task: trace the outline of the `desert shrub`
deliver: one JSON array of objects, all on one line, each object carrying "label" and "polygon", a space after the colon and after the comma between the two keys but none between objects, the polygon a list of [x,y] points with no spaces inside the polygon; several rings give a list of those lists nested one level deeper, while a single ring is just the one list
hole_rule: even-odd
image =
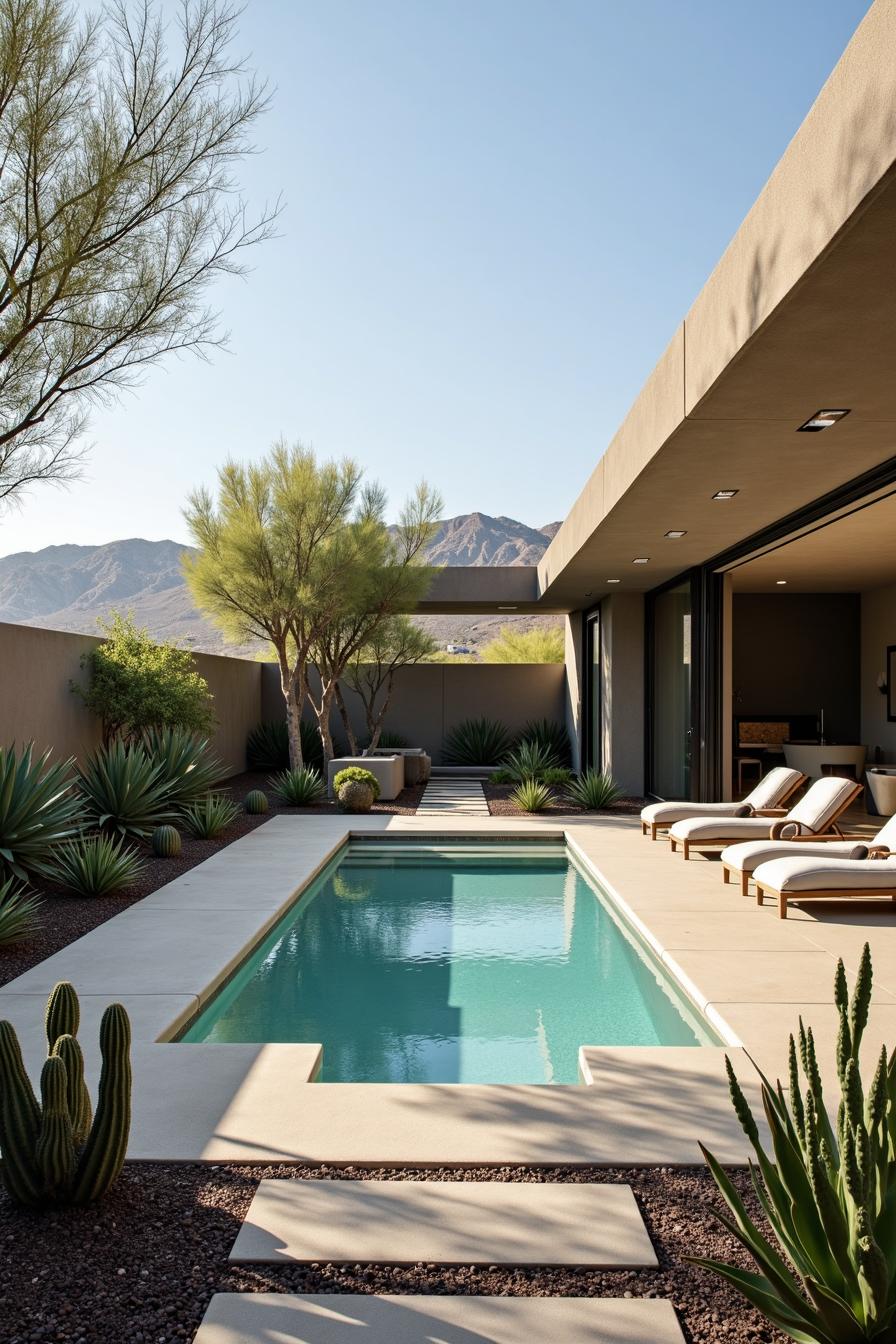
[{"label": "desert shrub", "polygon": [[176,812],[193,804],[219,784],[224,776],[224,770],[220,762],[212,755],[208,739],[181,728],[149,729],[145,738],[145,748],[153,764],[159,767],[159,781],[166,787],[169,806]]},{"label": "desert shrub", "polygon": [[569,766],[571,759],[571,746],[568,731],[564,724],[544,718],[527,722],[518,739],[520,744],[525,743],[536,744],[545,748],[556,760],[557,764]]},{"label": "desert shrub", "polygon": [[87,686],[72,684],[72,689],[102,721],[103,739],[106,745],[117,736],[134,743],[149,728],[177,727],[191,732],[206,733],[213,727],[212,699],[206,681],[197,671],[192,653],[171,643],[154,641],[147,631],[136,626],[132,618],[113,613],[109,622],[99,622],[105,641],[82,656],[81,665],[88,675]]},{"label": "desert shrub", "polygon": [[74,840],[60,846],[55,855],[55,880],[72,894],[85,897],[110,895],[132,885],[145,869],[145,864],[134,849],[124,847],[124,838],[93,835]]},{"label": "desert shrub", "polygon": [[512,746],[511,735],[502,723],[484,717],[476,719],[467,719],[458,724],[446,735],[442,747],[442,759],[447,764],[482,766],[501,764]]},{"label": "desert shrub", "polygon": [[[261,722],[251,731],[247,740],[247,765],[250,770],[267,771],[278,771],[289,767],[289,745],[286,719]],[[323,751],[320,736],[316,726],[302,719],[299,724],[303,763],[322,772],[323,766]]]},{"label": "desert shrub", "polygon": [[549,786],[534,779],[529,778],[520,783],[510,796],[510,800],[523,811],[531,813],[545,810],[553,800],[553,793]]},{"label": "desert shrub", "polygon": [[[337,799],[343,811],[351,813],[365,813],[370,811],[376,796],[373,786],[378,782],[370,772],[359,771],[352,776],[342,780],[336,788]],[[348,776],[348,770],[339,773]]]},{"label": "desert shrub", "polygon": [[35,932],[40,922],[39,914],[41,906],[40,898],[27,890],[16,878],[10,877],[0,883],[0,947],[13,944],[23,940]]},{"label": "desert shrub", "polygon": [[403,749],[409,746],[408,740],[400,734],[387,730],[381,730],[377,743],[377,749]]},{"label": "desert shrub", "polygon": [[268,782],[277,797],[285,804],[291,806],[310,806],[317,802],[324,792],[324,784],[320,773],[315,769],[306,766],[301,768],[288,769],[270,778]]},{"label": "desert shrub", "polygon": [[558,761],[546,745],[536,742],[522,741],[505,759],[502,768],[510,777],[511,782],[520,783],[530,779],[541,779],[545,771],[558,767]]},{"label": "desert shrub", "polygon": [[90,823],[99,830],[118,833],[123,836],[145,837],[161,824],[172,821],[175,815],[170,805],[168,789],[162,777],[162,769],[152,761],[143,747],[137,744],[126,745],[121,739],[116,739],[92,755],[79,772],[78,784],[84,803],[85,813]]},{"label": "desert shrub", "polygon": [[590,810],[597,810],[609,807],[622,795],[622,791],[609,774],[589,769],[569,783],[565,791],[567,800],[574,805]]},{"label": "desert shrub", "polygon": [[494,785],[508,785],[514,783],[514,776],[508,768],[501,767],[490,774],[488,778],[488,782]]},{"label": "desert shrub", "polygon": [[484,646],[481,651],[482,661],[486,663],[538,664],[549,663],[563,663],[565,655],[565,636],[562,626],[536,627],[524,631],[509,625],[501,628],[499,637]]},{"label": "desert shrub", "polygon": [[239,814],[239,807],[226,795],[209,793],[185,811],[182,822],[191,835],[198,839],[214,840],[235,821]]},{"label": "desert shrub", "polygon": [[343,785],[352,782],[367,784],[373,792],[373,800],[376,801],[380,795],[380,786],[379,781],[374,773],[358,766],[349,766],[335,774],[333,784],[334,792],[338,795],[339,791]]},{"label": "desert shrub", "polygon": [[568,767],[562,766],[553,766],[542,771],[539,777],[540,781],[553,788],[559,788],[564,787],[569,784],[572,778],[572,772]]},{"label": "desert shrub", "polygon": [[73,760],[49,765],[49,750],[35,760],[33,743],[29,743],[18,755],[14,745],[0,751],[0,879],[10,875],[24,882],[31,874],[48,875],[52,869],[52,847],[79,834],[82,823],[82,801],[75,787],[72,774]]}]

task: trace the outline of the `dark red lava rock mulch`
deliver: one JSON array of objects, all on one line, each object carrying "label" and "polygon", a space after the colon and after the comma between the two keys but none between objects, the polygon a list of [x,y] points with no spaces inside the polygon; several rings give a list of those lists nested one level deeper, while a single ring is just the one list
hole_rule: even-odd
[{"label": "dark red lava rock mulch", "polygon": [[[6,1344],[167,1344],[191,1339],[214,1292],[414,1293],[468,1295],[556,1295],[658,1297],[672,1300],[689,1344],[783,1344],[784,1339],[717,1277],[685,1263],[685,1254],[700,1253],[748,1264],[744,1255],[710,1213],[708,1205],[719,1206],[713,1183],[704,1169],[593,1170],[565,1168],[537,1171],[524,1168],[360,1171],[356,1168],[248,1167],[132,1163],[105,1201],[93,1207],[36,1213],[17,1209],[0,1193],[0,1330]],[[422,1264],[408,1267],[321,1264],[310,1266],[228,1266],[227,1257],[258,1182],[262,1177],[413,1179],[600,1182],[631,1183],[658,1255],[660,1269],[610,1272],[556,1269],[445,1268]],[[747,1175],[738,1171],[734,1181],[746,1193]]]},{"label": "dark red lava rock mulch", "polygon": [[[178,858],[160,859],[153,855],[148,843],[138,843],[147,866],[134,886],[113,896],[86,898],[73,896],[48,883],[34,883],[35,888],[42,897],[41,925],[35,934],[23,942],[0,948],[0,985],[6,984],[54,953],[203,861],[279,813],[298,815],[338,813],[338,805],[328,800],[307,809],[279,806],[269,785],[267,774],[246,772],[229,780],[223,792],[230,792],[236,801],[241,801],[251,789],[261,788],[269,797],[270,811],[257,817],[242,813],[230,828],[214,841],[195,840],[183,833],[182,853]],[[374,813],[413,815],[422,795],[422,785],[404,790],[394,801],[374,804]]]},{"label": "dark red lava rock mulch", "polygon": [[[558,793],[548,807],[537,815],[548,816],[607,817],[620,816],[638,816],[646,801],[640,797],[622,797],[609,807],[596,812],[574,806],[562,798]],[[494,816],[507,816],[524,817],[532,815],[523,811],[510,798],[515,789],[515,785],[496,785],[484,781],[483,787],[490,814]]]}]

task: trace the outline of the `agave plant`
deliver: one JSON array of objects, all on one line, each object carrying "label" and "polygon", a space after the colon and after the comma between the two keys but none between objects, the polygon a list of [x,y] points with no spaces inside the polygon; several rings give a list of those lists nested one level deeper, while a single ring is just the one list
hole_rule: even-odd
[{"label": "agave plant", "polygon": [[196,802],[222,781],[225,773],[221,763],[211,754],[209,740],[182,728],[170,727],[161,729],[154,728],[147,731],[145,738],[146,751],[152,763],[160,768],[160,781],[167,789],[169,806],[177,812]]},{"label": "agave plant", "polygon": [[145,863],[134,848],[125,848],[123,838],[100,835],[94,835],[74,840],[60,847],[55,854],[55,878],[70,894],[87,897],[110,895],[133,884],[145,869]]},{"label": "agave plant", "polygon": [[544,747],[559,765],[568,765],[571,760],[571,747],[569,734],[564,724],[548,719],[528,721],[519,737],[519,743],[529,743]]},{"label": "agave plant", "polygon": [[82,824],[82,803],[74,787],[71,772],[74,760],[49,765],[49,750],[35,760],[33,743],[29,743],[18,756],[14,745],[0,751],[0,878],[10,875],[24,882],[31,874],[46,876],[52,867],[51,847],[78,834]]},{"label": "agave plant", "polygon": [[565,793],[566,799],[574,805],[590,810],[597,810],[608,807],[621,796],[622,791],[610,775],[589,769],[566,785]]},{"label": "agave plant", "polygon": [[502,774],[509,776],[510,782],[519,783],[533,779],[541,779],[546,771],[556,769],[560,763],[545,743],[522,741],[506,758],[502,767]]},{"label": "agave plant", "polygon": [[289,806],[309,806],[318,801],[324,791],[323,779],[317,770],[306,766],[298,769],[289,769],[269,778],[269,785],[281,801]]},{"label": "agave plant", "polygon": [[[285,719],[261,722],[249,734],[246,747],[247,765],[250,770],[265,771],[275,771],[289,768],[289,744],[287,727]],[[323,751],[320,736],[315,726],[304,720],[300,720],[300,735],[303,763],[321,771],[323,766]]]},{"label": "agave plant", "polygon": [[0,946],[6,946],[23,940],[37,929],[39,922],[40,901],[37,896],[29,892],[14,878],[8,878],[0,884]]},{"label": "agave plant", "polygon": [[773,1244],[753,1222],[728,1176],[705,1147],[703,1153],[729,1212],[718,1216],[726,1228],[747,1250],[759,1269],[757,1274],[711,1259],[691,1256],[692,1261],[724,1277],[786,1335],[802,1344],[854,1344],[865,1340],[888,1344],[896,1337],[896,1057],[882,1048],[870,1088],[864,1089],[858,1057],[870,1006],[872,979],[870,950],[865,944],[851,1000],[841,960],[836,968],[834,996],[839,1018],[836,1065],[840,1096],[835,1121],[826,1108],[812,1030],[799,1023],[799,1045],[790,1036],[788,1093],[759,1072],[764,1109],[773,1151],[766,1153],[753,1116],[729,1060],[727,1066],[733,1106],[757,1159],[750,1169],[754,1188],[777,1245]]},{"label": "agave plant", "polygon": [[500,764],[511,748],[512,740],[508,730],[500,722],[484,718],[468,719],[461,722],[448,732],[442,744],[442,759],[447,764],[482,766]]},{"label": "agave plant", "polygon": [[510,801],[517,805],[522,811],[531,813],[543,811],[549,806],[553,799],[553,793],[549,786],[539,781],[530,778],[523,781],[513,792],[510,796]]},{"label": "agave plant", "polygon": [[240,814],[240,809],[230,798],[222,794],[209,793],[184,812],[183,821],[186,828],[195,838],[209,840],[214,839],[227,829]]},{"label": "agave plant", "polygon": [[142,746],[135,744],[127,746],[117,739],[93,754],[79,773],[79,785],[88,819],[95,828],[125,836],[144,837],[162,823],[174,820],[176,815],[170,804],[168,787],[162,776],[161,767],[152,761]]}]

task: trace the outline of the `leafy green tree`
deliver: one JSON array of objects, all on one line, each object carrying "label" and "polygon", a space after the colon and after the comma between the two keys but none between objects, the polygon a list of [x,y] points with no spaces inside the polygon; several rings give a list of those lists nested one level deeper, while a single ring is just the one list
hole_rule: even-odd
[{"label": "leafy green tree", "polygon": [[[429,634],[418,626],[406,615],[401,614],[385,619],[350,659],[344,671],[343,682],[360,697],[364,707],[365,720],[370,750],[377,746],[393,695],[395,674],[402,668],[424,661],[437,647]],[[357,754],[358,746],[341,689],[337,682],[336,699],[343,725],[353,754]]]},{"label": "leafy green tree", "polygon": [[217,500],[204,488],[191,494],[185,517],[198,552],[184,557],[184,573],[195,602],[229,636],[238,641],[261,638],[272,646],[277,659],[286,710],[291,767],[303,767],[300,723],[310,651],[321,633],[320,621],[337,606],[356,563],[355,550],[344,541],[359,496],[361,473],[352,461],[318,463],[311,449],[280,442],[263,459],[247,465],[229,461],[219,470]]},{"label": "leafy green tree", "polygon": [[563,663],[565,654],[563,628],[558,626],[537,627],[526,630],[519,630],[512,626],[503,626],[498,638],[488,644],[482,649],[481,656],[483,662],[509,664]]},{"label": "leafy green tree", "polygon": [[81,664],[89,676],[86,686],[72,684],[72,690],[83,698],[85,705],[101,718],[104,743],[109,744],[116,736],[130,742],[140,738],[146,730],[171,727],[206,733],[213,725],[212,697],[205,679],[198,673],[192,653],[169,642],[156,643],[146,630],[136,626],[132,617],[112,612],[111,619],[97,622],[105,635],[104,642],[82,655]]},{"label": "leafy green tree", "polygon": [[0,163],[2,170],[0,245],[0,500],[39,480],[63,481],[77,476],[83,450],[78,446],[89,408],[172,351],[204,351],[221,342],[216,314],[207,307],[209,285],[221,273],[241,272],[241,252],[271,234],[277,207],[250,223],[232,177],[233,166],[251,149],[250,130],[268,102],[265,90],[230,53],[238,11],[226,0],[181,0],[175,25],[178,49],[171,53],[158,0],[111,0],[94,15],[72,0],[0,0]]}]

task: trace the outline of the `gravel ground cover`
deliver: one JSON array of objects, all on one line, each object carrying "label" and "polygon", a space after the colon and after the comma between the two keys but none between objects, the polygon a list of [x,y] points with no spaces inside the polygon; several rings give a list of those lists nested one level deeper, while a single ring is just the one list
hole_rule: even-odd
[{"label": "gravel ground cover", "polygon": [[[154,857],[148,843],[137,844],[147,862],[143,874],[134,886],[114,896],[85,898],[73,896],[48,883],[38,882],[34,886],[42,897],[41,927],[24,942],[0,948],[0,985],[6,984],[46,958],[201,862],[279,813],[298,815],[339,814],[335,802],[325,801],[311,808],[280,807],[268,785],[268,774],[248,772],[232,778],[222,792],[230,792],[236,802],[242,800],[251,789],[260,788],[269,796],[270,812],[261,816],[240,815],[231,827],[214,841],[193,840],[184,832],[182,852],[178,858],[162,859]],[[422,785],[404,790],[395,801],[375,804],[374,813],[410,815],[415,812],[422,793]]]},{"label": "gravel ground cover", "polygon": [[[709,1206],[719,1207],[712,1181],[703,1168],[613,1170],[516,1168],[430,1171],[339,1168],[209,1166],[132,1163],[104,1202],[92,1208],[39,1213],[18,1210],[0,1193],[0,1328],[5,1344],[168,1344],[192,1339],[212,1294],[221,1291],[623,1296],[667,1298],[674,1304],[689,1344],[783,1344],[784,1339],[717,1278],[684,1262],[685,1253],[704,1253],[748,1263],[712,1215]],[[661,1263],[657,1271],[526,1270],[419,1265],[408,1267],[321,1264],[304,1267],[228,1266],[227,1257],[259,1180],[264,1177],[556,1181],[631,1183]],[[734,1176],[742,1191],[749,1184],[743,1171]]]},{"label": "gravel ground cover", "polygon": [[[619,799],[611,806],[598,812],[592,812],[566,802],[558,793],[550,805],[541,815],[556,816],[638,816],[646,801],[643,797],[624,797]],[[510,785],[497,785],[484,781],[483,786],[490,813],[494,816],[504,816],[525,817],[530,816],[510,800],[516,786]]]}]

